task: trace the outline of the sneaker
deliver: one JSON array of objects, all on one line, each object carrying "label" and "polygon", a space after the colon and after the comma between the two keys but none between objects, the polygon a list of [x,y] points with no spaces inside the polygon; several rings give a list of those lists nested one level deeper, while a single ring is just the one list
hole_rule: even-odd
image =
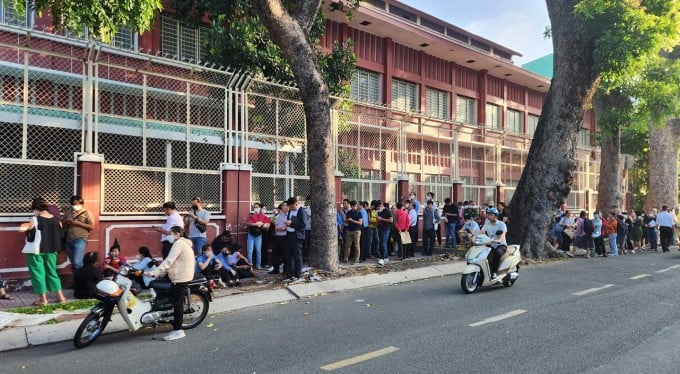
[{"label": "sneaker", "polygon": [[634,254],[636,253],[635,250],[631,250],[631,253]]},{"label": "sneaker", "polygon": [[298,280],[298,278],[294,277],[289,277],[291,278],[284,279],[283,282],[286,283],[292,283]]},{"label": "sneaker", "polygon": [[167,336],[163,337],[163,340],[168,341],[170,341],[180,339],[185,337],[185,334],[183,330],[173,330]]},{"label": "sneaker", "polygon": [[384,259],[384,264],[387,264],[389,261],[389,259],[387,258]]},{"label": "sneaker", "polygon": [[272,272],[274,269],[274,267],[273,266],[269,266],[267,269],[268,272]]},{"label": "sneaker", "polygon": [[380,266],[384,265],[385,261],[383,259],[379,259],[378,261],[378,265],[382,265]]},{"label": "sneaker", "polygon": [[564,251],[567,256],[571,258],[575,257],[574,256],[571,252],[567,251]]},{"label": "sneaker", "polygon": [[492,277],[491,279],[492,281],[497,279],[498,277],[499,276],[495,273],[492,273]]}]

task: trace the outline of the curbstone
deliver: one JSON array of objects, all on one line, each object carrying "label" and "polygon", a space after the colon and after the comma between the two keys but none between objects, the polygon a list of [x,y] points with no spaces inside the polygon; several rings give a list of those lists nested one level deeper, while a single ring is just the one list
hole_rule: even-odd
[{"label": "curbstone", "polygon": [[277,290],[269,290],[257,292],[247,293],[215,299],[210,306],[209,313],[211,314],[232,311],[281,302],[295,300],[298,298],[285,289],[279,289]]},{"label": "curbstone", "polygon": [[24,348],[28,346],[28,342],[26,332],[26,328],[20,327],[14,328],[6,328],[0,331],[0,352]]}]

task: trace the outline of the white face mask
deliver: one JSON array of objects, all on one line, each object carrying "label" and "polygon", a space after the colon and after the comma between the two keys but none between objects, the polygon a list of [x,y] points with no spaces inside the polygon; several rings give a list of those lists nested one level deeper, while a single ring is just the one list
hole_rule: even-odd
[{"label": "white face mask", "polygon": [[74,211],[80,211],[82,209],[82,205],[72,205],[73,212]]},{"label": "white face mask", "polygon": [[254,213],[256,213],[256,214],[261,212],[261,208],[257,207],[253,209]]},{"label": "white face mask", "polygon": [[171,235],[168,237],[168,241],[171,243],[174,243],[176,240],[174,235],[175,234]]},{"label": "white face mask", "polygon": [[136,254],[136,259],[137,261],[141,261],[143,258],[143,256],[139,254],[137,256]]},{"label": "white face mask", "polygon": [[409,198],[413,200],[414,198],[415,200],[415,195],[409,195]]}]

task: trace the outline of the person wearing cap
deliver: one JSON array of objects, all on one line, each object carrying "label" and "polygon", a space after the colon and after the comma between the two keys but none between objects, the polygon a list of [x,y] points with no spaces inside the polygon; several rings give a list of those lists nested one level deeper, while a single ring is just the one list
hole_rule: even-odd
[{"label": "person wearing cap", "polygon": [[463,244],[466,249],[470,247],[472,242],[472,238],[477,235],[480,230],[478,223],[474,220],[472,218],[471,214],[467,213],[463,214],[464,221],[463,226],[458,232],[459,242]]},{"label": "person wearing cap", "polygon": [[491,250],[488,257],[490,270],[492,274],[492,280],[497,277],[498,268],[500,264],[500,260],[507,248],[506,236],[507,230],[506,224],[498,219],[499,213],[495,207],[491,207],[486,210],[486,217],[488,221],[481,230],[479,235],[484,234],[492,239]]},{"label": "person wearing cap", "polygon": [[182,328],[184,308],[184,300],[186,296],[188,283],[194,279],[195,263],[194,254],[191,241],[183,237],[183,229],[179,226],[170,227],[168,239],[172,244],[171,248],[168,255],[160,265],[155,269],[149,272],[144,272],[144,276],[162,277],[167,275],[172,285],[170,292],[170,296],[173,307],[173,329],[170,334],[164,337],[165,341],[179,339],[186,336]]}]

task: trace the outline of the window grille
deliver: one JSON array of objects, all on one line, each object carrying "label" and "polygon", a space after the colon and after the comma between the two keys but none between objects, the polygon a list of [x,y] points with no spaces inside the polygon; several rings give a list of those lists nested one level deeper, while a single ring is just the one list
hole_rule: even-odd
[{"label": "window grille", "polygon": [[477,124],[476,107],[476,100],[462,96],[457,96],[456,105],[456,121],[464,123],[473,125]]},{"label": "window grille", "polygon": [[136,49],[135,46],[135,34],[134,30],[128,27],[122,26],[118,26],[116,33],[113,37],[111,41],[111,45],[125,49],[132,50]]},{"label": "window grille", "polygon": [[175,19],[165,16],[161,20],[161,52],[166,57],[195,63],[205,60],[208,50],[207,46],[202,46],[202,41],[209,37],[208,27],[192,27]]},{"label": "window grille", "polygon": [[427,115],[438,118],[443,119],[450,119],[449,100],[449,93],[442,91],[434,89],[428,88],[426,95],[426,111]]},{"label": "window grille", "polygon": [[365,70],[357,69],[355,72],[350,84],[350,94],[352,99],[365,102],[376,103],[382,104],[382,80],[380,74],[371,72]]},{"label": "window grille", "polygon": [[391,92],[392,90],[392,101],[391,106],[396,109],[401,110],[414,112],[418,112],[418,92],[416,84],[394,79],[392,82]]},{"label": "window grille", "polygon": [[518,111],[512,110],[507,110],[507,125],[506,129],[508,133],[521,134],[522,132],[522,113]]},{"label": "window grille", "polygon": [[539,120],[540,116],[533,115],[529,114],[531,115],[528,115],[527,131],[527,135],[529,135],[532,139],[538,125]]},{"label": "window grille", "polygon": [[496,129],[501,129],[501,122],[500,107],[496,105],[487,103],[486,106],[486,122],[485,124],[487,128]]}]

